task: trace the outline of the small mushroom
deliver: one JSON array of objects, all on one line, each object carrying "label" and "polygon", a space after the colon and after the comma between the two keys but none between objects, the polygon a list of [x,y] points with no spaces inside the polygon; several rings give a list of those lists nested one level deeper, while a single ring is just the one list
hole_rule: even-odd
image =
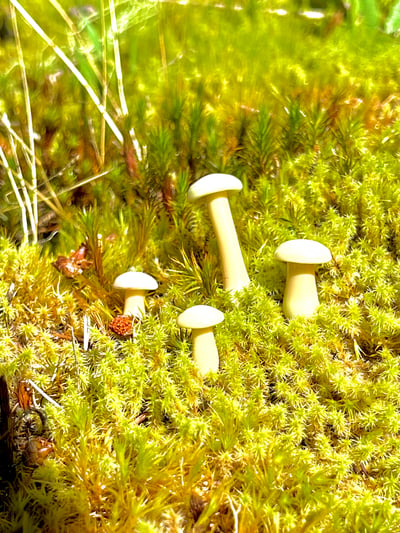
[{"label": "small mushroom", "polygon": [[145,314],[145,296],[147,291],[157,289],[158,285],[157,281],[151,276],[145,273],[129,271],[118,276],[114,282],[113,287],[117,289],[123,289],[125,292],[125,302],[123,314],[140,318]]},{"label": "small mushroom", "polygon": [[187,309],[178,316],[177,323],[179,327],[192,329],[193,357],[199,369],[202,376],[205,376],[209,371],[216,372],[219,366],[219,358],[212,327],[224,320],[224,314],[220,311],[210,306],[204,305],[197,305]]},{"label": "small mushroom", "polygon": [[283,303],[283,311],[286,317],[291,318],[299,315],[307,317],[312,315],[319,304],[318,296],[315,277],[315,268],[317,264],[328,262],[332,259],[331,253],[327,247],[315,241],[306,239],[295,239],[282,244],[276,249],[275,254],[276,259],[287,263],[287,277]]},{"label": "small mushroom", "polygon": [[223,285],[226,290],[233,292],[238,291],[249,284],[250,280],[245,266],[230,208],[228,196],[228,191],[238,191],[242,189],[242,184],[240,180],[232,175],[224,174],[210,174],[200,179],[189,188],[188,197],[189,201],[196,201],[204,197],[207,203],[211,219],[216,235],[221,258],[223,274]]}]

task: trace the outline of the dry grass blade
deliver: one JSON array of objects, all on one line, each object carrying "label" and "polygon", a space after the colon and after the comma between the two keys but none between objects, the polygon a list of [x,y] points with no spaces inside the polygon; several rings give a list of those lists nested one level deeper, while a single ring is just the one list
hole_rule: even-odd
[{"label": "dry grass blade", "polygon": [[20,208],[21,212],[21,220],[23,233],[25,241],[28,242],[29,238],[29,233],[26,209],[25,205],[18,188],[14,178],[13,173],[10,167],[7,159],[0,145],[0,158],[9,178],[12,188]]},{"label": "dry grass blade", "polygon": [[[12,127],[10,121],[5,113],[0,119],[0,123],[6,128],[8,135],[13,138],[17,143],[20,147],[22,151],[26,161],[29,166],[31,159],[34,155],[31,149],[17,133]],[[62,211],[63,209],[61,204],[56,193],[51,185],[46,173],[43,171],[41,173],[41,177],[49,192],[54,202],[57,206],[57,211]],[[44,170],[41,168],[42,164],[40,160],[35,156],[35,163],[39,169]],[[37,188],[36,193],[39,197],[43,198],[43,196]],[[27,188],[30,188],[29,184]]]},{"label": "dry grass blade", "polygon": [[17,52],[18,60],[20,68],[24,97],[27,122],[28,127],[29,143],[31,152],[30,165],[32,180],[32,190],[33,196],[31,201],[25,187],[23,187],[26,205],[30,216],[33,236],[33,243],[36,243],[38,238],[37,232],[38,218],[37,172],[35,156],[35,145],[32,115],[30,101],[29,90],[26,72],[20,37],[14,5],[10,4],[10,11]]},{"label": "dry grass blade", "polygon": [[[14,162],[16,169],[16,174],[18,178],[22,192],[25,206],[28,212],[32,233],[33,243],[37,243],[37,226],[36,219],[34,211],[33,203],[30,198],[22,171],[15,143],[12,137],[13,136],[9,136],[9,140],[13,156]],[[36,189],[34,184],[32,184],[32,188],[36,199],[36,206],[37,204],[37,194]],[[37,207],[35,211],[37,214]]]},{"label": "dry grass blade", "polygon": [[[101,12],[101,32],[102,54],[102,71],[103,79],[107,80],[108,76],[107,55],[107,39],[106,26],[105,11],[104,0],[100,0]],[[100,156],[102,164],[104,166],[105,158],[105,137],[106,125],[103,117],[102,117],[100,129]],[[108,84],[104,82],[102,88],[103,92],[102,97],[102,102],[104,107],[106,106],[108,91]]]},{"label": "dry grass blade", "polygon": [[[128,109],[125,96],[123,78],[123,73],[121,64],[119,43],[118,36],[118,31],[115,8],[114,0],[109,0],[109,6],[111,22],[111,27],[114,55],[114,64],[116,72],[118,91],[121,108],[121,113],[124,118],[128,116]],[[130,137],[139,161],[142,158],[140,146],[137,140],[135,132],[132,127],[129,132]]]},{"label": "dry grass blade", "polygon": [[109,4],[111,23],[111,28],[113,45],[114,53],[114,62],[116,70],[117,83],[118,87],[118,91],[121,107],[121,113],[124,118],[128,115],[128,109],[125,96],[124,89],[123,80],[123,76],[120,57],[120,51],[118,37],[118,31],[115,8],[114,0],[109,0]]},{"label": "dry grass blade", "polygon": [[74,38],[78,44],[81,50],[84,50],[84,54],[93,72],[99,81],[105,86],[106,77],[102,76],[102,75],[98,68],[92,55],[85,45],[80,35],[80,33],[74,22],[57,0],[49,0],[50,2],[60,15],[67,25],[71,32]]},{"label": "dry grass blade", "polygon": [[84,88],[110,128],[119,142],[123,145],[123,135],[112,118],[106,110],[103,104],[93,89],[89,84],[85,78],[66,55],[53,41],[45,32],[41,27],[21,5],[17,0],[10,0],[10,1],[33,30],[42,38],[73,74],[79,82]]}]

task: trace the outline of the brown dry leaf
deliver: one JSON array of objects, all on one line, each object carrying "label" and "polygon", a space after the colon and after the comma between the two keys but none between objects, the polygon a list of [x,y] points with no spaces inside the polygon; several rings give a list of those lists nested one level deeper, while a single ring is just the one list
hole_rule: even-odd
[{"label": "brown dry leaf", "polygon": [[46,439],[42,437],[31,437],[25,447],[23,454],[24,463],[28,466],[38,466],[43,464],[48,455],[54,451],[54,447],[53,443]]},{"label": "brown dry leaf", "polygon": [[52,264],[56,269],[68,278],[74,278],[79,275],[83,273],[83,271],[89,269],[93,265],[93,261],[87,259],[88,249],[85,243],[82,243],[76,251],[74,249],[71,253],[69,257],[63,256],[58,256],[57,260]]},{"label": "brown dry leaf", "polygon": [[32,407],[33,403],[33,389],[29,382],[24,380],[18,382],[16,394],[18,403],[21,408],[26,411]]},{"label": "brown dry leaf", "polygon": [[209,502],[204,495],[204,494],[197,489],[194,489],[191,494],[190,499],[190,511],[193,517],[195,523],[196,522]]}]

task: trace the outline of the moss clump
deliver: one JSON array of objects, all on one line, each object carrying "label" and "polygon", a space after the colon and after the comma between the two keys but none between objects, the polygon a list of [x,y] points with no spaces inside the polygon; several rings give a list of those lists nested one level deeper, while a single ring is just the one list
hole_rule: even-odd
[{"label": "moss clump", "polygon": [[[0,435],[3,450],[12,442],[14,463],[1,480],[0,531],[163,531],[390,532],[400,530],[399,431],[400,234],[397,149],[399,116],[397,38],[337,22],[335,4],[326,5],[324,20],[266,14],[262,3],[239,10],[202,5],[143,7],[146,24],[128,32],[135,22],[124,3],[117,6],[125,86],[130,115],[123,119],[113,107],[120,93],[111,74],[109,107],[123,138],[122,144],[104,128],[101,116],[68,71],[59,72],[55,57],[31,32],[21,34],[35,124],[40,200],[39,245],[27,244],[33,236],[21,229],[21,212],[8,180],[22,172],[21,192],[32,168],[27,151],[2,121],[0,143],[9,167],[2,162],[0,205],[4,227],[0,241],[0,375],[7,379],[14,433]],[[204,173],[231,172],[243,180],[243,191],[231,197],[231,208],[252,283],[233,300],[222,288],[218,251],[206,210],[187,201],[187,188]],[[332,251],[333,260],[316,271],[321,305],[312,318],[284,319],[281,308],[285,279],[284,266],[273,258],[277,245],[294,238],[318,239]],[[175,324],[178,313],[195,304],[207,304],[222,310],[226,320],[214,329],[220,356],[220,371],[203,380],[192,359],[190,337]],[[105,68],[109,59],[101,35],[103,11],[90,17],[77,10],[78,32],[54,22],[54,40],[72,55],[102,96],[105,85],[94,77],[93,64]],[[107,328],[113,316],[122,313],[123,299],[111,286],[116,276],[131,266],[149,273],[159,281],[159,290],[147,296],[148,313],[127,339],[118,338]],[[16,41],[0,42],[0,85],[16,87],[3,100],[14,132],[25,138],[24,92],[11,65]],[[76,268],[68,278],[52,266],[77,261],[78,248],[85,257],[85,268]],[[32,443],[42,438],[52,451],[45,457],[32,452]],[[24,405],[19,384],[35,384],[34,393]],[[37,1],[32,3],[32,13],[46,30],[47,22]],[[128,135],[132,125],[144,155],[140,160]]]}]

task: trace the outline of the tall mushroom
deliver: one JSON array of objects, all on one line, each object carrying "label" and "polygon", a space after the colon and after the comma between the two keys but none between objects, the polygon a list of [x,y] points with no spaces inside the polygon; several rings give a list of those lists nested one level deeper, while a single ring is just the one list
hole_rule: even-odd
[{"label": "tall mushroom", "polygon": [[117,289],[121,289],[125,291],[125,301],[123,314],[140,318],[145,314],[145,296],[147,291],[157,289],[158,285],[156,280],[151,276],[145,273],[129,271],[118,276],[114,282],[113,287]]},{"label": "tall mushroom", "polygon": [[287,263],[287,277],[283,303],[283,311],[286,317],[291,318],[299,315],[307,317],[312,315],[319,304],[318,296],[315,277],[315,268],[317,264],[328,262],[332,259],[331,253],[327,247],[315,241],[306,239],[295,239],[282,244],[276,249],[275,254],[276,259]]},{"label": "tall mushroom", "polygon": [[216,372],[219,366],[219,356],[213,332],[213,327],[224,320],[224,314],[220,311],[210,306],[204,305],[197,305],[189,308],[179,315],[177,319],[177,323],[179,327],[192,329],[192,333],[193,357],[199,369],[201,375],[205,376],[209,371]]},{"label": "tall mushroom", "polygon": [[210,174],[200,179],[189,188],[188,197],[189,201],[196,201],[204,197],[207,203],[211,219],[216,235],[221,258],[223,274],[223,285],[226,290],[233,292],[237,291],[248,285],[250,281],[244,262],[230,208],[228,197],[228,191],[237,191],[242,189],[242,185],[241,181],[232,175],[224,174]]}]

